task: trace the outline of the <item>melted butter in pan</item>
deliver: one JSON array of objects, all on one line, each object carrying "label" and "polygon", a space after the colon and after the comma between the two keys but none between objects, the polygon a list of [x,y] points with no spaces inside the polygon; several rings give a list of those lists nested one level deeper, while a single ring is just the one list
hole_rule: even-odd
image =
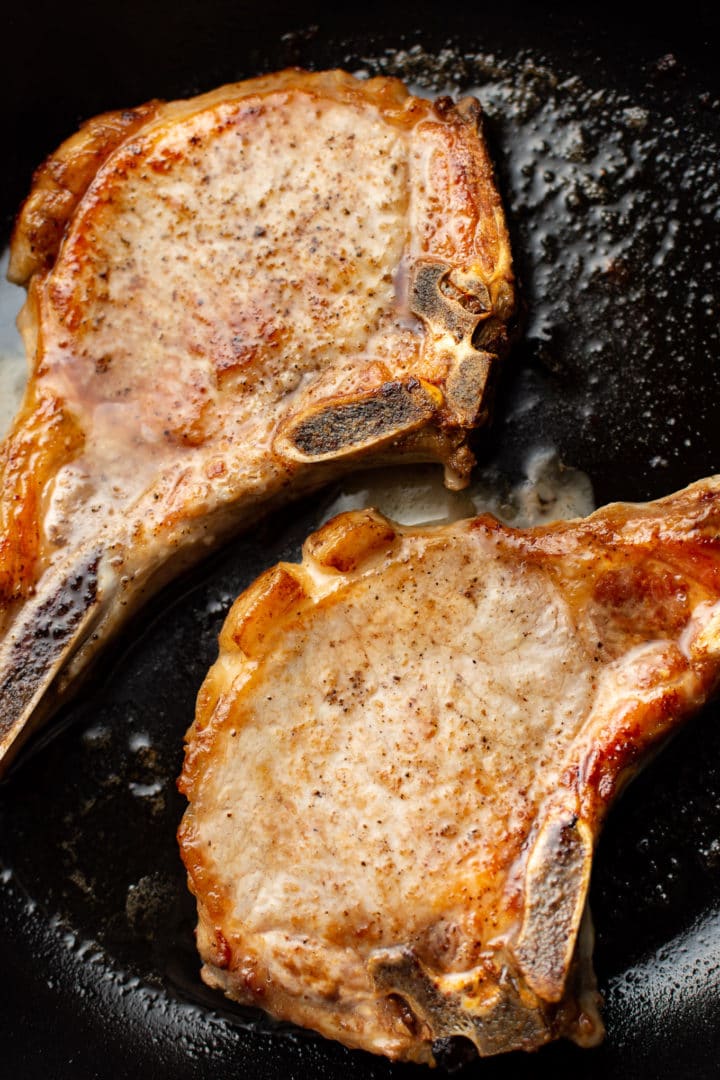
[{"label": "melted butter in pan", "polygon": [[[519,53],[516,42],[493,57],[459,50],[351,53],[372,74],[397,73],[426,94],[478,89],[489,123],[530,320],[508,366],[509,391],[497,407],[493,443],[506,449],[507,468],[481,467],[470,490],[452,495],[441,486],[441,469],[423,466],[347,479],[325,514],[372,502],[402,521],[436,521],[489,509],[516,525],[588,512],[592,495],[586,478],[559,463],[590,469],[599,499],[658,496],[720,468],[716,436],[717,268],[720,249],[716,94],[692,98],[696,81],[647,73],[648,85],[636,95],[604,86],[609,74],[598,64],[585,82],[564,67]],[[0,800],[2,933],[59,993],[101,1016],[108,1039],[131,1038],[139,1049],[158,1044],[178,1070],[206,1070],[209,1047],[221,1075],[237,1060],[243,1025],[276,1032],[259,1013],[251,1021],[200,985],[191,930],[195,912],[180,873],[173,837],[181,807],[173,786],[178,750],[200,680],[216,652],[216,633],[234,596],[258,571],[250,541],[240,541],[205,586],[168,609],[128,654],[104,700],[89,703],[90,727],[83,739],[81,709],[75,712],[76,726],[34,758]],[[593,902],[598,937],[597,960],[610,1036],[587,1069],[607,1075],[664,1075],[680,1053],[695,1061],[718,1045],[711,1018],[717,1014],[718,921],[718,734],[715,712],[687,731],[628,791],[604,838]],[[0,436],[11,420],[22,391],[25,363],[13,320],[24,293],[4,283],[5,260],[0,261]],[[293,1040],[294,1065],[307,1075],[336,1074],[323,1045]],[[299,554],[284,537],[260,551],[267,564]],[[253,1060],[270,1067],[275,1036],[251,1041]],[[558,1077],[577,1074],[577,1057],[550,1050]],[[287,61],[307,66],[313,58],[308,34]],[[539,1067],[529,1059],[511,1065],[527,1077]],[[360,1075],[351,1054],[335,1068]],[[304,536],[317,522],[304,517],[298,527]],[[148,794],[163,776],[167,783],[161,795]],[[145,736],[149,702],[153,733]]]},{"label": "melted butter in pan", "polygon": [[448,522],[488,512],[504,522],[519,528],[526,528],[556,520],[587,516],[595,507],[592,484],[586,473],[562,463],[555,448],[540,445],[529,450],[523,463],[521,476],[513,479],[494,465],[478,470],[470,488],[454,493],[443,486],[441,470],[436,466],[408,466],[360,472],[347,478],[323,515],[323,521],[344,511],[372,506],[394,520],[406,525],[416,525]]},{"label": "melted butter in pan", "polygon": [[0,259],[0,438],[4,437],[21,400],[27,377],[27,368],[22,341],[15,325],[15,320],[26,295],[24,290],[7,282],[6,277],[8,262],[8,252],[4,251]]}]

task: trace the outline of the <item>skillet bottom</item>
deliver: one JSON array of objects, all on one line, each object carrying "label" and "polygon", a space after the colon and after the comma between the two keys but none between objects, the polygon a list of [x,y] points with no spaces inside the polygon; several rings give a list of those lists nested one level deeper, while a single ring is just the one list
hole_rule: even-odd
[{"label": "skillet bottom", "polygon": [[[516,50],[510,33],[476,56],[462,49],[382,51],[371,42],[350,45],[316,34],[294,36],[255,66],[270,69],[288,60],[401,75],[433,91],[476,88],[485,107],[529,314],[526,332],[500,387],[494,431],[479,447],[484,482],[506,501],[534,449],[548,449],[592,478],[597,501],[656,497],[720,468],[720,444],[715,432],[719,387],[710,359],[718,340],[714,269],[719,264],[720,129],[715,97],[705,85],[653,60],[626,72],[619,58],[610,72],[576,49],[563,56]],[[153,604],[106,659],[104,684],[88,689],[64,717],[67,727],[26,763],[0,792],[0,957],[11,992],[0,1014],[4,1067],[33,1076],[315,1077],[403,1075],[404,1069],[277,1026],[262,1016],[233,1008],[200,985],[192,934],[195,917],[173,838],[184,805],[173,787],[197,688],[216,653],[215,638],[232,598],[263,569],[279,559],[297,559],[301,541],[323,516],[321,500],[274,517],[251,539],[238,541]],[[567,1045],[546,1048],[539,1059],[517,1057],[468,1065],[468,1075],[533,1076],[539,1060],[562,1076],[716,1076],[720,1041],[720,709],[707,710],[632,787],[608,823],[597,860],[592,899],[597,935],[595,962],[606,999],[607,1043],[587,1054]],[[233,67],[214,81],[253,73]]]}]

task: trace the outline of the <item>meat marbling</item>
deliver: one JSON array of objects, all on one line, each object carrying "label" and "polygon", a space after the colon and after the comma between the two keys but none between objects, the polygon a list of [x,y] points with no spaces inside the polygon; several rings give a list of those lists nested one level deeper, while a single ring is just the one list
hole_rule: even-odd
[{"label": "meat marbling", "polygon": [[449,485],[465,484],[472,461],[466,435],[487,417],[491,369],[506,349],[515,303],[508,237],[474,101],[421,101],[392,79],[357,80],[343,73],[285,72],[229,86],[190,100],[107,114],[88,123],[39,169],[12,238],[10,277],[29,288],[20,322],[31,367],[30,384],[20,412],[0,452],[0,766],[5,767],[23,741],[70,693],[100,646],[143,598],[233,529],[247,526],[267,507],[320,485],[354,464],[399,458],[442,461]]},{"label": "meat marbling", "polygon": [[434,1041],[464,1035],[485,1055],[519,1048],[532,1049],[560,1035],[590,1046],[603,1037],[592,965],[587,893],[594,845],[609,806],[650,753],[716,690],[720,671],[720,476],[647,505],[612,504],[587,518],[520,531],[486,516],[433,528],[402,528],[373,511],[354,511],[334,518],[306,541],[301,565],[280,563],[236,600],[221,631],[219,656],[200,691],[180,785],[190,801],[178,837],[199,912],[198,939],[205,981],[233,997],[357,1047],[402,1059],[431,1063]]}]

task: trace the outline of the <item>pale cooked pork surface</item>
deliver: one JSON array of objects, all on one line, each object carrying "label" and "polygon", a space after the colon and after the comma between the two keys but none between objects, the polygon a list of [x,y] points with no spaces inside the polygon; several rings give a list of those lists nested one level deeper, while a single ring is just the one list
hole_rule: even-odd
[{"label": "pale cooked pork surface", "polygon": [[463,485],[472,463],[466,433],[487,417],[490,367],[505,350],[514,301],[508,239],[474,100],[429,102],[412,97],[396,79],[356,80],[345,74],[289,71],[225,87],[199,98],[104,115],[88,123],[39,170],[13,236],[10,276],[29,287],[21,322],[32,371],[27,396],[0,454],[0,758],[9,759],[30,730],[65,697],[99,645],[143,597],[230,530],[250,523],[262,508],[314,487],[357,462],[399,457],[440,460],[450,484]]},{"label": "pale cooked pork surface", "polygon": [[590,958],[592,934],[585,910],[593,847],[610,804],[647,755],[716,689],[720,664],[720,478],[713,478],[653,504],[608,506],[587,518],[519,532],[487,516],[436,528],[403,528],[368,510],[338,516],[307,540],[301,565],[282,564],[267,572],[236,601],[221,632],[219,656],[200,693],[180,785],[190,801],[178,836],[199,912],[198,941],[205,981],[235,998],[363,1049],[413,1061],[431,1061],[433,1040],[464,1034],[485,1054],[538,1046],[560,1035],[591,1045],[603,1036]]}]

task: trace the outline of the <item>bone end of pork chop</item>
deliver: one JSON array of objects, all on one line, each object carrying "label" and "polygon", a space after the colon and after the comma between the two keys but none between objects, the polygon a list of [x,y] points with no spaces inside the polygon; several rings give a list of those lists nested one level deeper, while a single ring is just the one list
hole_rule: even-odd
[{"label": "bone end of pork chop", "polygon": [[586,518],[520,532],[487,516],[436,528],[404,528],[369,510],[337,516],[306,541],[302,564],[278,564],[235,601],[220,636],[219,655],[200,692],[179,786],[190,800],[178,835],[198,907],[198,943],[205,981],[232,997],[356,1047],[402,1059],[431,1062],[438,1041],[463,1035],[484,1055],[536,1047],[562,1036],[589,1047],[602,1038],[587,898],[594,846],[610,804],[651,753],[717,690],[720,667],[720,478],[712,478],[652,504],[609,506]]},{"label": "bone end of pork chop", "polygon": [[316,488],[355,466],[403,460],[439,460],[452,487],[465,484],[473,461],[467,436],[488,418],[494,370],[506,349],[516,306],[508,237],[475,102],[426,101],[411,96],[397,79],[357,80],[342,72],[308,73],[292,70],[221,88],[188,101],[157,103],[92,119],[39,169],[14,231],[9,276],[29,289],[20,321],[32,373],[24,403],[0,454],[0,770],[28,737],[72,692],[102,645],[144,598],[233,531],[248,527],[268,509]]}]

